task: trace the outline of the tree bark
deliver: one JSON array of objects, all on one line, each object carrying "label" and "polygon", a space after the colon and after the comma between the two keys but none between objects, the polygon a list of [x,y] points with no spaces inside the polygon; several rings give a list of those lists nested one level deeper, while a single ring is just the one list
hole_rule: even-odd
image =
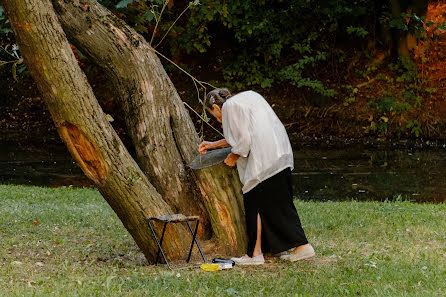
[{"label": "tree bark", "polygon": [[78,1],[52,0],[64,29],[69,39],[98,65],[104,69],[116,88],[124,111],[129,132],[136,150],[138,162],[145,173],[158,191],[175,210],[188,214],[198,211],[203,215],[199,205],[204,205],[212,227],[214,239],[229,252],[240,252],[246,248],[246,238],[240,182],[235,171],[222,165],[194,172],[187,169],[186,165],[197,152],[199,139],[188,113],[158,58],[148,43],[141,36],[106,9],[95,1],[88,0]]},{"label": "tree bark", "polygon": [[[144,174],[129,154],[103,113],[84,74],[79,67],[51,4],[50,0],[3,0],[2,5],[5,9],[26,64],[44,97],[60,136],[75,159],[84,172],[95,184],[103,196],[116,213],[149,261],[153,259],[156,250],[154,242],[146,222],[147,217],[174,213],[171,208],[149,182]],[[185,229],[179,224],[169,226],[166,241],[170,243],[165,246],[168,254],[173,258],[183,256],[187,245],[183,236]]]},{"label": "tree bark", "polygon": [[[156,55],[150,49],[142,38],[126,26],[124,22],[113,16],[107,9],[95,2],[79,1],[56,1],[53,4],[65,32],[71,42],[105,71],[117,91],[117,97],[122,105],[129,134],[136,150],[136,160],[147,177],[164,199],[176,212],[188,215],[200,215],[204,221],[209,221],[198,191],[194,191],[195,184],[184,165],[193,156],[193,152],[189,148],[196,147],[197,139],[196,133],[188,133],[194,130],[192,122],[181,120],[190,116],[185,111],[180,100],[171,100],[171,93],[176,93]],[[181,142],[177,140],[184,135],[186,139]],[[180,150],[177,146],[184,146]]]}]

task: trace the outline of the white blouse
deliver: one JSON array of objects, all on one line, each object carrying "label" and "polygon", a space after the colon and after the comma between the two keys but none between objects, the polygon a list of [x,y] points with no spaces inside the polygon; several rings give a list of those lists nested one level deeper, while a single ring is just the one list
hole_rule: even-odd
[{"label": "white blouse", "polygon": [[232,153],[240,155],[237,164],[240,179],[243,185],[242,192],[247,193],[261,182],[278,173],[288,167],[294,168],[293,154],[289,139],[284,126],[266,100],[259,94],[253,91],[247,91],[235,95],[229,99],[223,104],[222,111],[222,122],[224,135],[226,140],[232,147]]}]

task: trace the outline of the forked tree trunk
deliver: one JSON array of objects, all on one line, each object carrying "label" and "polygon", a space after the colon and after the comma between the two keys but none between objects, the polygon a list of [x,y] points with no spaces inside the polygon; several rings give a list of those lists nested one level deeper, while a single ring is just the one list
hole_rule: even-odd
[{"label": "forked tree trunk", "polygon": [[137,153],[137,160],[150,181],[176,211],[190,214],[203,213],[199,206],[205,205],[212,227],[214,239],[229,252],[243,251],[246,246],[245,224],[240,183],[236,171],[223,165],[191,173],[185,166],[197,152],[199,140],[192,122],[178,94],[158,58],[144,38],[95,1],[87,0],[52,0],[62,25],[69,39],[98,65],[103,68],[115,86],[124,111],[128,129]]},{"label": "forked tree trunk", "polygon": [[[79,67],[51,4],[49,0],[4,0],[1,4],[5,9],[26,63],[44,98],[60,136],[83,171],[95,184],[103,196],[116,213],[149,261],[153,259],[155,251],[154,243],[145,220],[151,216],[170,214],[173,211],[147,179],[136,163],[131,157],[103,113],[84,74]],[[165,246],[172,257],[183,256],[187,245],[183,237],[177,234],[186,234],[184,229],[179,225],[170,226],[167,240],[170,244]]]},{"label": "forked tree trunk", "polygon": [[[188,114],[160,62],[144,39],[105,9],[94,1],[53,1],[66,31],[73,43],[91,56],[96,63],[103,67],[116,86],[125,112],[130,133],[138,153],[138,161],[150,179],[148,180],[131,158],[102,112],[85,77],[78,66],[48,0],[4,0],[5,7],[26,62],[44,97],[61,137],[87,176],[92,179],[129,231],[149,261],[153,258],[155,248],[145,223],[147,217],[180,211],[186,213],[200,211],[202,201],[212,225],[214,239],[229,252],[239,252],[246,248],[246,239],[239,179],[234,171],[223,165],[188,173],[184,166],[196,152],[198,138]],[[174,257],[183,252],[182,227],[177,227],[168,234],[169,254]],[[194,184],[198,185],[199,191],[194,191]],[[173,209],[164,202],[163,198],[172,205]],[[154,183],[156,190],[150,183]]]},{"label": "forked tree trunk", "polygon": [[[183,165],[193,156],[194,151],[189,148],[196,148],[198,140],[191,121],[182,120],[189,117],[180,100],[176,97],[172,101],[172,94],[176,92],[159,61],[156,55],[148,51],[149,47],[139,43],[146,43],[140,36],[133,32],[120,20],[115,17],[100,4],[87,2],[55,0],[53,4],[68,39],[105,71],[113,84],[124,112],[127,128],[136,150],[137,162],[149,180],[175,212],[180,212],[187,215],[199,215],[207,221],[209,220],[199,193],[196,189],[194,180]],[[184,138],[183,142],[178,140]]]}]

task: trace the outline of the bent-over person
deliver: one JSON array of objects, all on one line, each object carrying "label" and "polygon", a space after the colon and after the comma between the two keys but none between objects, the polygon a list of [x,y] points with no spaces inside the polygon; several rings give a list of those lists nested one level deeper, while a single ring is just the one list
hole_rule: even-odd
[{"label": "bent-over person", "polygon": [[[253,91],[246,91],[233,96],[228,89],[216,89],[207,94],[205,103],[206,109],[223,125],[224,139],[213,142],[204,141],[199,146],[198,151],[203,154],[212,149],[232,146],[231,152],[225,160],[225,164],[232,167],[236,164],[241,182],[244,202],[248,240],[247,254],[239,258],[232,258],[238,265],[255,265],[264,264],[263,252],[275,254],[283,253],[281,259],[293,261],[309,258],[315,255],[314,250],[307,240],[293,201],[291,178],[291,171],[294,166],[293,154],[289,139],[284,126],[265,99],[259,94]],[[289,253],[285,252],[294,249]]]}]

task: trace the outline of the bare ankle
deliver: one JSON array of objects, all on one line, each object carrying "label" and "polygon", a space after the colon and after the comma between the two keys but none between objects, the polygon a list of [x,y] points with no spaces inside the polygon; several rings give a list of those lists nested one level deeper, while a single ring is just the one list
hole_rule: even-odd
[{"label": "bare ankle", "polygon": [[295,247],[293,251],[291,252],[293,253],[297,253],[300,249],[310,246],[310,244],[308,243],[306,244]]}]

